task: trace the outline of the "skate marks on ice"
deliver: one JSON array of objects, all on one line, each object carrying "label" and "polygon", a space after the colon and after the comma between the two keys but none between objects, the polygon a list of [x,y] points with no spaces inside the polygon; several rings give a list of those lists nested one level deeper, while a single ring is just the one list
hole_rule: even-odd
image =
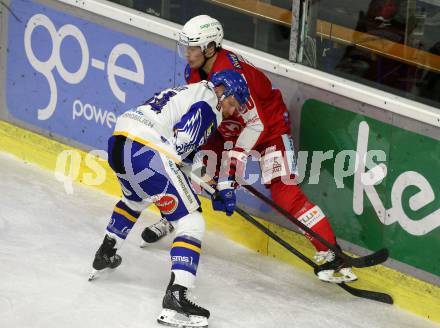
[{"label": "skate marks on ice", "polygon": [[[169,248],[172,238],[168,237],[144,249],[139,249],[140,235],[146,225],[156,221],[157,217],[149,213],[144,214],[132,231],[120,253],[123,258],[121,267],[102,273],[97,281],[87,282],[95,252],[101,242],[108,218],[117,199],[91,189],[76,185],[74,195],[65,194],[63,186],[48,172],[0,153],[0,255],[2,265],[0,284],[0,327],[82,328],[91,327],[160,327],[156,320],[161,310],[161,303],[169,277]],[[354,298],[338,288],[318,281],[313,275],[250,251],[210,231],[204,239],[196,289],[197,302],[207,307],[212,313],[208,326],[214,328],[247,327],[302,327],[327,328],[332,327],[440,328],[436,324],[389,306]]]}]

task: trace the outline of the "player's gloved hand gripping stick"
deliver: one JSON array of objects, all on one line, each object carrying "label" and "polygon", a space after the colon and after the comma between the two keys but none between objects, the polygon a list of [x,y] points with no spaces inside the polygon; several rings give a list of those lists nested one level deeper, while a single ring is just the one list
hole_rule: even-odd
[{"label": "player's gloved hand gripping stick", "polygon": [[235,186],[234,188],[235,181],[231,181],[225,180],[227,181],[219,182],[217,184],[217,189],[211,196],[212,203],[213,209],[217,211],[221,211],[225,212],[227,216],[231,216],[234,212],[236,207],[236,201]]},{"label": "player's gloved hand gripping stick", "polygon": [[236,197],[235,190],[238,184],[235,179],[237,169],[240,173],[244,168],[246,166],[247,156],[243,149],[236,147],[229,151],[225,161],[222,165],[219,178],[215,178],[216,186],[216,191],[211,195],[212,205],[214,210],[225,212],[227,216],[231,216],[234,213],[236,205]]}]

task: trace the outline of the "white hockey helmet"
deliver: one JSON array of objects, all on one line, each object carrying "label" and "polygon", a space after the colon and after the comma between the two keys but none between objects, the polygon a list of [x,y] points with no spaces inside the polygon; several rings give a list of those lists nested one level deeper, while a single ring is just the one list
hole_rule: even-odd
[{"label": "white hockey helmet", "polygon": [[218,20],[207,15],[200,15],[192,18],[186,22],[182,29],[179,33],[179,39],[178,43],[179,47],[179,53],[181,56],[185,54],[186,47],[191,46],[199,46],[203,52],[211,42],[214,42],[216,47],[221,47],[224,35],[222,26]]}]

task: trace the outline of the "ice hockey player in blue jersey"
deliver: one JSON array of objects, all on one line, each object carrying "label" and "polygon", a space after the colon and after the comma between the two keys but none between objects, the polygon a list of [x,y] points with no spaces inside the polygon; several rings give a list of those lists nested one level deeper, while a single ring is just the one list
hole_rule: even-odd
[{"label": "ice hockey player in blue jersey", "polygon": [[[218,73],[215,84],[206,81],[164,90],[150,98],[145,104],[123,114],[117,120],[114,133],[109,140],[108,153],[108,161],[118,178],[123,194],[121,200],[115,205],[103,242],[96,253],[91,274],[88,280],[93,280],[99,271],[109,268],[116,268],[121,264],[122,258],[117,252],[143,210],[152,203],[158,207],[163,218],[174,224],[175,236],[170,253],[171,259],[171,278],[163,300],[163,309],[158,318],[159,323],[175,326],[194,327],[204,327],[208,326],[209,311],[191,301],[188,296],[188,289],[193,288],[200,256],[205,225],[198,198],[180,167],[189,154],[198,149],[219,126],[223,118],[229,117],[247,101],[249,94],[247,84],[241,75],[231,70],[225,70]],[[232,195],[227,189],[218,192]],[[223,201],[229,202],[226,196]]]}]

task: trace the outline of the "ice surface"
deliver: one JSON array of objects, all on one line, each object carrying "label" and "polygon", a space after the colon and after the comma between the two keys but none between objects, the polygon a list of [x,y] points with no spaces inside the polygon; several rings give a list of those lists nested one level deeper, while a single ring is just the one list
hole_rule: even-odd
[{"label": "ice surface", "polygon": [[[16,159],[9,155],[0,152],[0,327],[83,328],[89,327],[124,328],[157,327],[156,318],[161,309],[161,302],[169,277],[170,262],[168,252],[171,241],[169,237],[145,249],[139,249],[140,233],[145,226],[158,218],[152,213],[146,212],[136,225],[120,252],[123,258],[122,266],[92,282],[87,281],[94,253],[101,243],[108,218],[117,199],[95,190],[74,184],[74,194],[68,195],[51,173]],[[254,253],[212,232],[208,232],[204,241],[195,294],[199,303],[211,311],[210,328],[247,327],[362,328],[432,328],[440,326],[394,307],[353,297],[335,286],[319,282],[312,274]]]}]

